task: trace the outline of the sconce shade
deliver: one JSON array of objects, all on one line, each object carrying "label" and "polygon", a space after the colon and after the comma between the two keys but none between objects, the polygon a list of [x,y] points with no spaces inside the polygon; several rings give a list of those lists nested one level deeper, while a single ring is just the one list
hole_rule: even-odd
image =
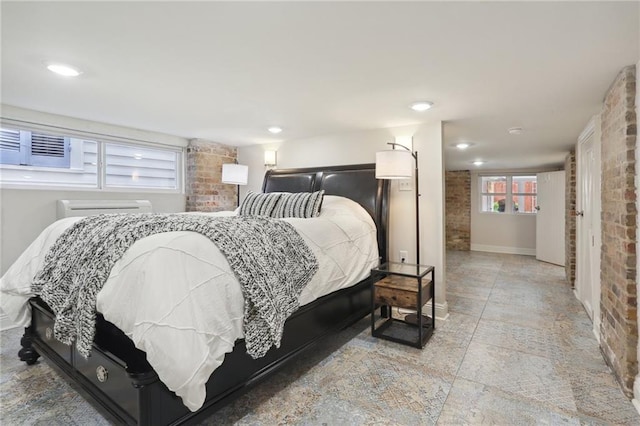
[{"label": "sconce shade", "polygon": [[246,185],[248,181],[248,166],[244,165],[229,163],[231,164],[222,164],[222,183],[229,184],[242,185]]},{"label": "sconce shade", "polygon": [[413,163],[413,157],[410,151],[400,150],[385,150],[376,153],[376,179],[404,179],[411,178],[414,166]]},{"label": "sconce shade", "polygon": [[276,166],[276,151],[265,151],[264,154],[264,162],[265,166]]}]

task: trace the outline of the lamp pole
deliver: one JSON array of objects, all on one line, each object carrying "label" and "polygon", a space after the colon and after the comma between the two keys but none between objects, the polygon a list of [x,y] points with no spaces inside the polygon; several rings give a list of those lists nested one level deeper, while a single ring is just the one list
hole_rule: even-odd
[{"label": "lamp pole", "polygon": [[410,152],[415,161],[415,194],[416,216],[416,263],[420,265],[420,232],[419,223],[420,219],[419,212],[419,198],[421,195],[419,192],[419,179],[418,156],[418,152],[411,151],[411,149],[403,145],[393,142],[386,143],[392,146],[392,150],[396,148],[396,146],[400,147]]}]

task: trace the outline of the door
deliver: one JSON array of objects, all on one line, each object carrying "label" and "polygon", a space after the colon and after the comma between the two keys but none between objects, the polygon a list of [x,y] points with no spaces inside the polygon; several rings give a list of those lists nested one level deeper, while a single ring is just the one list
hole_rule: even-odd
[{"label": "door", "polygon": [[536,259],[562,266],[565,266],[565,172],[562,171],[539,173],[537,176],[537,200],[536,231]]},{"label": "door", "polygon": [[599,306],[600,296],[600,158],[599,148],[593,129],[588,132],[584,132],[578,143],[576,161],[577,170],[576,195],[576,276],[575,291],[576,297],[580,300],[593,323],[595,335],[599,338],[600,312]]}]

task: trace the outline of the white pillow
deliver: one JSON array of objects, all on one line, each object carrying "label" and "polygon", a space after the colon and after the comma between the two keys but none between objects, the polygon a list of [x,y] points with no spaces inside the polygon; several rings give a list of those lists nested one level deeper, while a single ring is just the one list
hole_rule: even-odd
[{"label": "white pillow", "polygon": [[319,217],[322,218],[326,218],[338,216],[354,216],[363,220],[373,223],[373,219],[365,209],[358,203],[348,198],[334,195],[325,195]]}]

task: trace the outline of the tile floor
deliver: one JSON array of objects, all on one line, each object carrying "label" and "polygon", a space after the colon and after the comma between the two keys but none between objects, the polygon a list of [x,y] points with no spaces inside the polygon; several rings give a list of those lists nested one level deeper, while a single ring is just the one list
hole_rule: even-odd
[{"label": "tile floor", "polygon": [[451,318],[440,327],[439,333],[447,333],[448,328],[458,323],[468,325],[469,343],[457,369],[447,398],[438,419],[438,424],[640,424],[640,417],[629,400],[624,395],[603,359],[592,331],[592,324],[565,281],[563,268],[537,261],[533,257],[472,252],[447,252],[447,296]]},{"label": "tile floor", "polygon": [[[262,425],[285,424],[317,425],[394,424],[454,425],[465,424],[525,425],[532,424],[557,425],[640,425],[640,416],[622,392],[602,358],[587,315],[566,284],[563,268],[535,261],[532,257],[471,252],[448,252],[447,257],[447,291],[450,314],[448,321],[438,321],[436,332],[423,350],[371,338],[367,317],[317,349],[311,351],[204,422],[208,425],[243,424]],[[16,360],[20,329],[2,333],[0,349],[0,423],[5,424],[106,424],[103,419],[43,362],[28,367]]]}]

